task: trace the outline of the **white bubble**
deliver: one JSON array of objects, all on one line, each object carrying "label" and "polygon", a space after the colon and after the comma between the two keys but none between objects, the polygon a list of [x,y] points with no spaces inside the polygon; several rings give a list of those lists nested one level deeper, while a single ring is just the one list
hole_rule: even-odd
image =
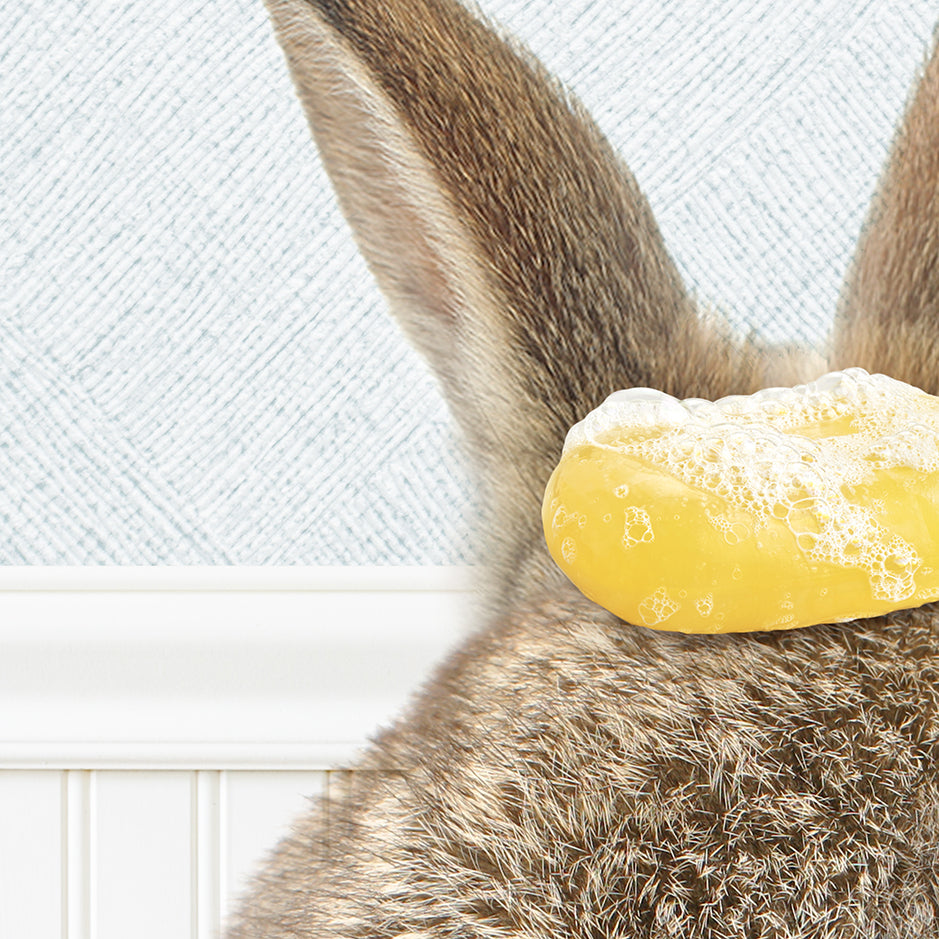
[{"label": "white bubble", "polygon": [[624,532],[622,541],[624,549],[628,549],[639,543],[648,543],[654,541],[654,535],[649,514],[645,509],[637,506],[628,506],[624,511]]},{"label": "white bubble", "polygon": [[561,547],[562,556],[567,564],[571,564],[575,561],[577,552],[576,549],[576,544],[573,538],[567,537],[562,540]]},{"label": "white bubble", "polygon": [[665,587],[661,586],[652,594],[641,601],[638,606],[641,618],[646,625],[652,626],[664,622],[680,609],[680,605],[669,597]]}]

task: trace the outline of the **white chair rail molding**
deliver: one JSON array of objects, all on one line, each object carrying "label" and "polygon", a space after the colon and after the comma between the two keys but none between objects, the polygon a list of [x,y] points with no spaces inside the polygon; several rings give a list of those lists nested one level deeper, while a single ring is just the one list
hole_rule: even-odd
[{"label": "white chair rail molding", "polygon": [[21,939],[216,938],[230,902],[258,860],[311,797],[328,789],[331,773],[348,766],[376,728],[391,721],[446,651],[469,630],[473,573],[465,568],[388,567],[248,568],[0,567],[0,934]]}]

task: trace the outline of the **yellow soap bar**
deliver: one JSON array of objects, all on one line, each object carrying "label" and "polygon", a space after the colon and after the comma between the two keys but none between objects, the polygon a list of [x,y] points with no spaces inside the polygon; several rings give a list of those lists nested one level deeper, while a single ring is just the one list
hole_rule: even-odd
[{"label": "yellow soap bar", "polygon": [[568,433],[562,457],[546,488],[542,520],[549,550],[563,571],[587,596],[629,622],[659,629],[704,633],[786,629],[876,615],[939,598],[939,399],[894,379],[852,368],[794,388],[777,388],[711,402],[699,399],[680,400],[644,387],[617,392]]}]

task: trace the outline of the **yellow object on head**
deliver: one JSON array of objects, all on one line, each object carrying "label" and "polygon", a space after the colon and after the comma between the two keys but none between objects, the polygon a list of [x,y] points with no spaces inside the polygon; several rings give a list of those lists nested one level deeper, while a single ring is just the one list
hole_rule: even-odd
[{"label": "yellow object on head", "polygon": [[904,383],[854,367],[792,389],[777,388],[711,402],[699,399],[680,400],[644,387],[617,392],[569,432],[560,461],[546,488],[542,520],[549,550],[563,571],[586,595],[625,620],[659,629],[704,633],[784,629],[877,615],[939,598],[939,399]]}]

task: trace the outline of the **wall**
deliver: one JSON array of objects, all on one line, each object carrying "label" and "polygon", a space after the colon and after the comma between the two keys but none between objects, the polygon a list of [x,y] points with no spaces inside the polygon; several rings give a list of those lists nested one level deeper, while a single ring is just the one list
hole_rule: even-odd
[{"label": "wall", "polygon": [[[450,564],[471,562],[469,488],[442,399],[424,366],[393,325],[335,204],[260,0],[58,0],[0,0],[0,285],[0,564]],[[936,20],[935,0],[630,0],[481,0],[486,11],[525,42],[583,99],[648,194],[669,249],[699,300],[774,338],[821,343],[892,132]]]},{"label": "wall", "polygon": [[434,664],[469,627],[470,576],[463,569],[173,569],[8,568],[0,570],[0,935],[23,939],[213,938],[246,877],[310,797],[328,788],[331,771],[350,766],[371,732],[397,714]]}]

